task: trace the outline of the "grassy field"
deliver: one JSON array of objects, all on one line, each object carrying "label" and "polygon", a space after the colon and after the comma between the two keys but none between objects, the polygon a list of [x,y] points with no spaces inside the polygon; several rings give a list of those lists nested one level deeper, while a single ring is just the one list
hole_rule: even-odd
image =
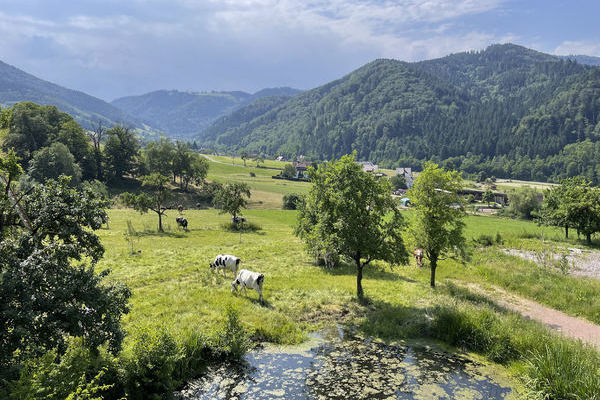
[{"label": "grassy field", "polygon": [[[294,211],[272,210],[247,210],[246,218],[262,227],[261,231],[239,235],[225,230],[222,225],[229,221],[229,215],[220,215],[214,210],[185,211],[190,229],[188,233],[177,230],[175,222],[176,210],[167,215],[166,234],[156,233],[156,216],[150,214],[140,215],[130,210],[110,210],[110,230],[98,231],[107,251],[99,267],[113,270],[112,278],[127,282],[133,290],[133,310],[126,320],[127,326],[150,324],[160,321],[175,329],[185,329],[199,325],[209,327],[219,322],[225,304],[232,302],[243,308],[248,323],[271,341],[286,343],[301,340],[303,331],[316,328],[321,317],[329,318],[327,310],[341,310],[352,305],[355,292],[355,278],[352,266],[330,271],[313,265],[302,244],[293,234],[292,229],[296,215]],[[464,264],[448,259],[440,263],[438,278],[442,285],[448,279],[494,284],[575,315],[582,316],[600,323],[600,285],[594,280],[563,276],[557,272],[536,267],[533,263],[499,253],[495,247],[480,249],[473,247],[472,260]],[[389,302],[406,305],[444,303],[447,299],[428,288],[428,270],[416,268],[413,261],[409,266],[390,267],[381,263],[367,269],[364,284],[367,295],[377,302]],[[265,295],[269,305],[267,312],[255,302],[229,295],[230,274],[228,279],[211,272],[207,264],[220,253],[240,256],[245,268],[264,272],[266,276]],[[540,232],[540,228],[533,223],[488,217],[468,216],[466,233],[469,241],[482,235],[495,235],[500,232],[507,243],[518,242],[521,235],[530,236]],[[134,239],[134,255],[130,254],[129,244],[124,234],[128,219],[139,233]],[[551,230],[551,234],[560,239],[560,232]],[[278,332],[283,327],[291,331]]]},{"label": "grassy field", "polygon": [[[224,310],[230,305],[238,310],[244,325],[255,340],[294,345],[304,340],[308,332],[335,322],[352,323],[364,333],[388,340],[412,339],[427,337],[485,355],[489,360],[505,363],[514,375],[524,377],[524,382],[539,378],[539,367],[523,357],[543,352],[550,345],[551,355],[541,355],[539,364],[550,362],[547,357],[561,357],[567,360],[549,372],[561,375],[573,362],[594,365],[598,353],[592,350],[558,338],[547,329],[496,307],[493,299],[484,298],[456,285],[456,281],[497,285],[575,315],[579,315],[598,322],[600,284],[596,281],[567,277],[516,258],[501,254],[496,245],[484,248],[472,245],[472,260],[464,264],[451,260],[441,260],[438,270],[438,288],[432,291],[428,284],[428,269],[417,267],[412,259],[410,265],[392,267],[383,263],[376,263],[365,270],[363,285],[369,302],[366,306],[355,301],[356,284],[354,267],[344,266],[331,270],[313,265],[302,244],[292,233],[297,212],[278,210],[248,210],[245,214],[249,221],[261,226],[263,230],[240,235],[223,229],[230,217],[213,210],[186,211],[190,232],[177,230],[175,222],[176,210],[168,214],[165,234],[156,233],[156,216],[140,215],[130,210],[110,210],[110,229],[98,231],[107,251],[98,268],[112,270],[111,279],[127,282],[133,292],[132,309],[124,321],[126,330],[133,334],[140,329],[166,328],[176,337],[185,337],[197,332],[209,336],[217,334],[224,321]],[[250,291],[248,297],[230,294],[231,271],[226,279],[208,267],[215,254],[237,254],[242,260],[242,267],[265,273],[264,296],[267,304],[260,306],[256,292]],[[540,228],[533,223],[489,217],[469,216],[467,220],[467,236],[470,243],[482,235],[494,236],[500,231],[506,243],[517,243],[540,234]],[[125,236],[127,220],[138,230],[131,244]],[[546,229],[546,234],[560,241],[560,232]],[[593,374],[593,367],[585,367],[586,374]]]},{"label": "grassy field", "polygon": [[[255,163],[249,162],[245,168],[241,162],[239,165],[230,165],[211,162],[209,172],[207,179],[219,182],[244,182],[250,185],[252,195],[249,206],[250,209],[280,209],[282,205],[282,199],[285,194],[294,193],[307,193],[310,186],[308,182],[273,179],[272,176],[277,175],[280,171],[264,168],[256,168]],[[254,177],[250,177],[250,173],[254,173]],[[227,160],[227,156],[222,158]]]}]

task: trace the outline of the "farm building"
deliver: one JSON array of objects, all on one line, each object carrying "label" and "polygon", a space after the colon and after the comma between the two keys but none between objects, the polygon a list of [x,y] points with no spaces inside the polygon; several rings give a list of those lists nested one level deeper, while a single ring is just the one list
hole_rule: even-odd
[{"label": "farm building", "polygon": [[400,175],[404,176],[405,182],[407,186],[407,188],[411,188],[414,184],[414,180],[411,168],[396,168],[395,173],[396,171],[396,175]]}]

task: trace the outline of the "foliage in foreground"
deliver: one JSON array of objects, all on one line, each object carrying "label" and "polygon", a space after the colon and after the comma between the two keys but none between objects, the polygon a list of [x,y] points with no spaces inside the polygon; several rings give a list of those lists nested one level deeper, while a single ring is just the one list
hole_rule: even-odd
[{"label": "foliage in foreground", "polygon": [[14,364],[25,358],[55,349],[60,353],[64,350],[66,336],[82,336],[89,348],[96,348],[107,341],[111,351],[115,352],[119,350],[123,336],[120,317],[129,311],[127,303],[131,293],[128,288],[118,283],[107,283],[105,279],[109,270],[96,274],[94,267],[105,251],[95,231],[107,220],[105,208],[107,203],[88,188],[79,191],[69,187],[70,178],[62,177],[57,181],[50,180],[44,185],[37,185],[29,192],[21,193],[14,188],[1,187],[0,216],[1,223],[0,240],[0,365],[5,366]]},{"label": "foliage in foreground", "polygon": [[216,332],[214,338],[208,338],[196,332],[188,333],[177,341],[166,328],[140,329],[134,334],[132,345],[115,357],[104,351],[92,352],[79,337],[71,339],[67,350],[61,358],[55,351],[50,351],[40,357],[29,359],[24,365],[18,378],[6,384],[4,388],[0,384],[0,395],[14,400],[43,398],[49,400],[78,399],[94,399],[115,400],[124,398],[133,399],[160,399],[169,398],[174,390],[190,379],[196,376],[210,363],[227,359],[240,359],[251,346],[247,332],[241,324],[238,311],[230,306],[226,312],[227,317],[220,331]]}]

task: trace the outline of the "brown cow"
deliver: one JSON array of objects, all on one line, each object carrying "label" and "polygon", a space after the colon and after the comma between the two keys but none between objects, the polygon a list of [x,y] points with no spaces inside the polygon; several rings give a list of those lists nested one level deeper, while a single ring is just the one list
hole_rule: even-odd
[{"label": "brown cow", "polygon": [[422,268],[423,251],[422,249],[418,248],[413,251],[413,254],[416,260],[417,265]]}]

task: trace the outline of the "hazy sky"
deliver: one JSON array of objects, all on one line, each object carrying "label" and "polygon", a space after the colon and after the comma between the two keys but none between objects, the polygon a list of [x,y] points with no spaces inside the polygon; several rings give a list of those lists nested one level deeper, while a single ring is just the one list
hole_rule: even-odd
[{"label": "hazy sky", "polygon": [[595,0],[325,0],[14,0],[0,0],[0,60],[47,80],[109,100],[126,95],[141,94],[155,89],[205,90],[243,90],[252,92],[265,87],[287,86],[308,89],[335,79],[376,58],[392,58],[411,61],[440,57],[453,52],[483,48],[492,43],[512,42],[553,54],[583,54],[600,56],[600,2]]}]

